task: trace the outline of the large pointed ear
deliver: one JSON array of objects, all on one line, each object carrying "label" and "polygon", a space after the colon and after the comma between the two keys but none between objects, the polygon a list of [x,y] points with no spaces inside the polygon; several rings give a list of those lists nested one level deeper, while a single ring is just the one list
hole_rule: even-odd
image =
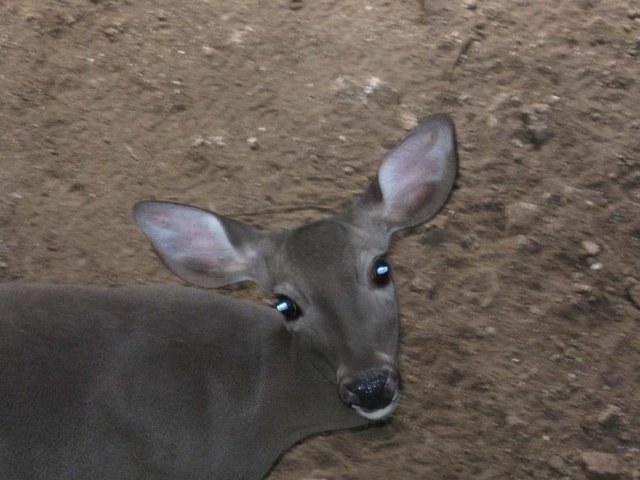
[{"label": "large pointed ear", "polygon": [[361,223],[386,226],[388,234],[425,222],[433,217],[445,204],[453,187],[457,172],[457,156],[454,124],[450,117],[442,113],[428,118],[415,129],[383,159],[377,177],[372,182],[368,190],[356,206],[356,217],[364,216],[373,222],[360,218]]},{"label": "large pointed ear", "polygon": [[134,218],[157,252],[172,272],[189,282],[202,287],[213,288],[256,278],[256,262],[259,255],[260,241],[267,233],[242,223],[195,207],[165,202],[148,201],[138,203],[134,208]]}]

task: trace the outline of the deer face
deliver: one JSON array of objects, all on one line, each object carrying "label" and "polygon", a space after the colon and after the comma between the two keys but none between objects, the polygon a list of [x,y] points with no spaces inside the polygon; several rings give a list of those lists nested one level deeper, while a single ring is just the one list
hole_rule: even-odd
[{"label": "deer face", "polygon": [[384,418],[394,410],[398,397],[397,353],[399,322],[395,293],[391,277],[391,268],[384,258],[387,246],[354,226],[337,219],[314,222],[288,233],[277,240],[272,259],[268,264],[270,275],[269,288],[277,298],[275,306],[282,310],[285,322],[299,348],[307,353],[317,369],[329,380],[336,383],[337,391],[344,403],[369,420]]}]

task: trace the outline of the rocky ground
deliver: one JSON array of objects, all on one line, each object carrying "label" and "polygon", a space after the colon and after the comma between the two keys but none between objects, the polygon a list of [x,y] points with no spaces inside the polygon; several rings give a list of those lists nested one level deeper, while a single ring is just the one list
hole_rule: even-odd
[{"label": "rocky ground", "polygon": [[[383,154],[424,116],[441,110],[451,113],[458,126],[461,172],[451,203],[438,219],[403,236],[391,254],[403,316],[401,367],[404,381],[402,403],[393,421],[375,428],[323,435],[303,442],[285,455],[269,476],[270,480],[399,478],[406,479],[640,479],[640,39],[640,2],[616,0],[461,0],[287,0],[230,2],[221,0],[0,0],[0,280],[106,284],[177,282],[159,263],[130,219],[132,203],[152,197],[195,204],[268,228],[291,226],[333,211],[365,187]],[[245,286],[230,293],[259,298],[265,294]]]}]

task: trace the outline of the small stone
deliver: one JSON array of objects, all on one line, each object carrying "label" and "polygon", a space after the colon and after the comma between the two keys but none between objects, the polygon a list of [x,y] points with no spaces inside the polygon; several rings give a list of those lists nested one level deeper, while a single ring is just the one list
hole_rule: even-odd
[{"label": "small stone", "polygon": [[515,203],[508,205],[505,210],[506,214],[508,228],[513,231],[523,231],[528,230],[535,226],[538,222],[539,210],[538,206],[532,203],[526,202],[515,202]]},{"label": "small stone", "polygon": [[196,138],[195,136],[191,144],[192,147],[196,148],[206,144],[207,142],[204,138],[197,136]]},{"label": "small stone", "polygon": [[225,140],[223,136],[211,136],[209,140],[214,144],[220,147],[224,147],[226,145]]},{"label": "small stone", "polygon": [[532,255],[540,253],[541,249],[541,246],[537,240],[531,237],[521,234],[517,234],[514,238],[515,245],[519,251],[525,252]]},{"label": "small stone", "polygon": [[336,96],[341,103],[351,104],[364,103],[365,99],[361,89],[355,80],[347,76],[339,76],[334,82],[334,88]]},{"label": "small stone", "polygon": [[534,104],[522,110],[522,117],[526,132],[530,141],[535,148],[541,148],[552,136],[549,125],[549,118],[550,106],[547,104]]},{"label": "small stone", "polygon": [[616,425],[620,424],[624,416],[621,409],[614,405],[607,405],[604,410],[597,415],[596,420],[601,427],[608,428],[612,427]]},{"label": "small stone", "polygon": [[567,467],[566,463],[563,458],[558,455],[552,455],[547,462],[548,466],[553,470],[561,474],[565,474],[567,471]]},{"label": "small stone", "polygon": [[414,293],[419,294],[425,294],[428,298],[433,299],[437,296],[437,284],[430,280],[426,280],[421,277],[417,277],[413,279],[409,285],[409,290]]},{"label": "small stone", "polygon": [[30,12],[25,15],[25,21],[29,22],[27,23],[32,23],[40,20],[40,16],[39,15],[32,12]]},{"label": "small stone", "polygon": [[258,150],[260,147],[258,140],[256,137],[251,137],[247,139],[247,143],[250,149],[253,150]]},{"label": "small stone", "polygon": [[531,306],[529,306],[528,311],[533,315],[540,316],[544,313],[542,309],[537,306],[533,305]]},{"label": "small stone", "polygon": [[585,451],[580,454],[580,460],[583,467],[588,478],[592,480],[616,480],[621,478],[622,472],[622,466],[619,460],[615,455],[607,453],[594,451]]},{"label": "small stone", "polygon": [[600,17],[596,17],[586,28],[586,30],[590,37],[590,45],[601,45],[607,43],[612,36],[615,32],[615,27]]},{"label": "small stone", "polygon": [[418,120],[416,116],[412,113],[405,110],[401,110],[398,116],[399,121],[402,127],[407,131],[413,130],[418,124]]},{"label": "small stone", "polygon": [[303,4],[303,0],[290,0],[289,4],[289,8],[294,11],[302,9],[304,5]]},{"label": "small stone", "polygon": [[524,144],[521,140],[517,138],[513,138],[511,141],[511,144],[516,148],[520,149],[524,148]]},{"label": "small stone", "polygon": [[593,292],[593,288],[591,285],[578,283],[574,283],[572,287],[573,287],[573,291],[577,293],[585,294]]},{"label": "small stone", "polygon": [[215,49],[212,47],[205,45],[203,47],[202,45],[202,50],[205,56],[210,57],[215,53]]},{"label": "small stone", "polygon": [[106,27],[103,32],[111,41],[114,41],[119,32],[117,28],[113,27]]},{"label": "small stone", "polygon": [[375,76],[370,75],[366,79],[362,90],[365,96],[381,106],[397,106],[400,102],[400,95],[398,91],[388,83]]},{"label": "small stone", "polygon": [[66,13],[59,16],[58,19],[60,22],[67,26],[71,26],[78,22],[77,18],[70,14]]},{"label": "small stone", "polygon": [[376,76],[370,75],[363,82],[359,82],[347,76],[339,76],[334,82],[334,90],[337,97],[340,102],[350,104],[367,104],[370,100],[382,106],[397,106],[400,102],[400,94],[396,89]]},{"label": "small stone", "polygon": [[347,165],[342,168],[343,173],[347,175],[351,175],[355,173],[355,169],[351,166],[349,165]]},{"label": "small stone", "polygon": [[519,417],[513,414],[508,414],[506,417],[505,421],[508,427],[521,427],[526,425],[525,421]]},{"label": "small stone", "polygon": [[581,246],[585,253],[590,256],[595,256],[599,254],[601,250],[601,248],[598,243],[595,242],[590,240],[584,240],[581,242]]},{"label": "small stone", "polygon": [[0,261],[0,269],[7,269],[9,267],[8,263],[4,262],[5,261]]},{"label": "small stone", "polygon": [[477,1],[475,0],[464,0],[463,3],[463,7],[469,10],[476,10],[477,6]]},{"label": "small stone", "polygon": [[472,247],[474,243],[474,238],[470,235],[462,235],[460,239],[460,246],[464,249],[468,249]]}]

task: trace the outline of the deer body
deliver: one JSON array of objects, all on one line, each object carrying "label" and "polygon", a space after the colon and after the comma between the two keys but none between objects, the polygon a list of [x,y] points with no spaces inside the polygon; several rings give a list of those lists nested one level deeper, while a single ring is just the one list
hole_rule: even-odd
[{"label": "deer body", "polygon": [[[0,376],[3,381],[0,396],[0,479],[222,479],[261,478],[280,453],[302,437],[325,430],[366,424],[366,420],[344,406],[336,394],[335,384],[323,378],[297,350],[290,335],[283,334],[281,315],[272,309],[246,303],[218,294],[190,288],[157,286],[103,289],[88,287],[30,285],[19,285],[0,288],[0,302],[5,313],[0,326]],[[251,460],[238,460],[236,451],[252,452]]]},{"label": "deer body", "polygon": [[400,397],[397,364],[399,320],[389,265],[384,260],[393,232],[427,221],[444,205],[456,176],[455,134],[450,118],[440,115],[429,118],[386,157],[365,195],[341,214],[287,231],[266,232],[218,214],[183,205],[159,202],[141,202],[134,210],[135,219],[170,270],[194,285],[211,288],[251,279],[276,296],[275,310],[195,288],[158,286],[110,288],[8,284],[0,286],[0,476],[3,480],[158,479],[261,479],[284,450],[304,437],[317,432],[359,426],[390,416]]}]

